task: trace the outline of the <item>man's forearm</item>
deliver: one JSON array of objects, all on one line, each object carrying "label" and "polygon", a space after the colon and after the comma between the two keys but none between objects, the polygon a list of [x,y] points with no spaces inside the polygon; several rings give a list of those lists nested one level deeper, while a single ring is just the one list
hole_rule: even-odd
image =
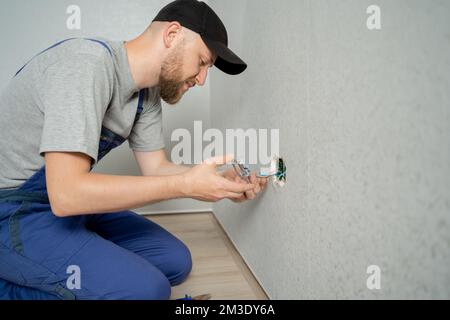
[{"label": "man's forearm", "polygon": [[165,176],[182,174],[191,169],[189,166],[177,165],[169,161],[165,163],[165,164],[154,170],[152,172],[151,176]]},{"label": "man's forearm", "polygon": [[124,176],[118,176],[93,173],[86,173],[78,178],[76,182],[72,184],[71,189],[60,193],[61,194],[58,208],[53,208],[56,214],[62,216],[69,216],[87,214],[95,214],[113,212],[138,208],[155,202],[172,199],[186,197],[185,186],[183,175],[176,175],[160,177]]}]

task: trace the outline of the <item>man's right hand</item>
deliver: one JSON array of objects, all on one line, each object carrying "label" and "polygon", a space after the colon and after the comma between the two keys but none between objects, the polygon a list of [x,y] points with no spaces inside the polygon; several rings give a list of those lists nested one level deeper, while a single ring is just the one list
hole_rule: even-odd
[{"label": "man's right hand", "polygon": [[201,164],[193,167],[193,168],[182,174],[184,182],[186,196],[198,200],[208,202],[216,202],[225,198],[234,199],[240,199],[246,191],[253,190],[256,186],[250,183],[246,184],[231,181],[221,176],[217,171],[217,166],[221,166],[233,160],[233,156],[228,155],[226,156],[220,156],[208,159]]}]

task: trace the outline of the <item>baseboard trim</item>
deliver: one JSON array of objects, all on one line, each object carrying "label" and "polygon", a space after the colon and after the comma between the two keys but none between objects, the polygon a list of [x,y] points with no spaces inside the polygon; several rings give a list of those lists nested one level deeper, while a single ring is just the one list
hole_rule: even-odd
[{"label": "baseboard trim", "polygon": [[257,276],[244,257],[239,250],[235,243],[226,230],[212,209],[205,209],[195,210],[189,209],[191,210],[177,210],[155,211],[135,212],[141,215],[146,216],[165,214],[172,215],[180,214],[184,214],[207,213],[211,213],[214,219],[217,224],[222,230],[230,242],[245,264],[252,274],[258,284],[269,300],[272,300],[271,296],[268,293]]},{"label": "baseboard trim", "polygon": [[268,298],[270,300],[272,300],[271,296],[269,295],[267,291],[262,284],[262,283],[255,273],[254,271],[246,260],[244,256],[243,256],[233,240],[228,233],[214,212],[215,211],[211,211],[214,218],[219,227],[220,227],[229,240],[231,244],[238,253],[245,264],[250,271],[262,290]]},{"label": "baseboard trim", "polygon": [[144,216],[149,215],[169,214],[176,214],[195,213],[210,213],[214,211],[211,209],[189,209],[187,210],[173,210],[153,211],[134,211],[137,213]]}]

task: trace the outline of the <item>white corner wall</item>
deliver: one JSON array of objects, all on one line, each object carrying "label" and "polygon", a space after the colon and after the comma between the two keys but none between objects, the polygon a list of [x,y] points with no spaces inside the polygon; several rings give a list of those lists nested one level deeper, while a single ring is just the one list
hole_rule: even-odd
[{"label": "white corner wall", "polygon": [[[160,9],[171,0],[136,0],[132,1],[114,0],[97,0],[93,1],[83,0],[72,1],[64,0],[42,0],[38,1],[16,0],[14,1],[0,1],[0,38],[3,44],[0,62],[0,91],[4,88],[16,71],[26,62],[37,53],[62,39],[73,37],[102,37],[113,40],[129,40],[140,34],[149,24]],[[209,103],[209,82],[202,88],[193,88],[177,106],[163,105],[163,122],[167,154],[170,159],[171,148],[177,143],[171,141],[172,131],[179,128],[185,128],[193,132],[193,122],[199,120],[203,122],[203,126],[206,130],[210,124]],[[110,153],[95,167],[94,172],[117,175],[140,175],[139,170],[131,150],[127,142]],[[181,199],[158,203],[141,208],[135,211],[144,214],[170,212],[195,211],[211,211],[211,204],[188,199]],[[67,13],[67,8],[72,5],[76,5],[80,8],[81,16],[81,30],[69,30],[66,25],[66,21],[72,15]]]},{"label": "white corner wall", "polygon": [[[211,125],[215,128],[280,128],[280,152],[287,162],[288,185],[280,191],[270,187],[258,200],[241,205],[223,201],[214,206],[215,213],[270,297],[274,299],[375,299],[450,298],[450,73],[450,3],[446,1],[405,0],[387,1],[348,0],[339,2],[322,0],[247,0],[213,1],[209,2],[229,29],[230,46],[250,64],[246,74],[230,78],[214,70],[211,82]],[[377,4],[381,8],[382,30],[370,31],[366,28],[367,6]],[[378,265],[381,271],[381,290],[369,290],[366,284],[368,278],[367,267]]]}]

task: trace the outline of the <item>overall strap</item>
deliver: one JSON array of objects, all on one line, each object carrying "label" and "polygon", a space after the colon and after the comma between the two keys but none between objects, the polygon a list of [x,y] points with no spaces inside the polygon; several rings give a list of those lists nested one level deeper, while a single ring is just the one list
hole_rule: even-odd
[{"label": "overall strap", "polygon": [[146,90],[147,89],[143,89],[139,91],[139,95],[137,111],[136,116],[135,122],[138,119],[143,110],[143,106]]},{"label": "overall strap", "polygon": [[26,63],[23,67],[18,70],[14,76],[14,77],[18,75],[33,59],[42,54],[53,48],[54,48],[68,41],[76,39],[81,39],[94,42],[99,44],[106,48],[109,54],[112,56],[112,52],[110,47],[103,41],[95,39],[89,38],[68,38],[57,43],[42,51],[36,55]]}]

